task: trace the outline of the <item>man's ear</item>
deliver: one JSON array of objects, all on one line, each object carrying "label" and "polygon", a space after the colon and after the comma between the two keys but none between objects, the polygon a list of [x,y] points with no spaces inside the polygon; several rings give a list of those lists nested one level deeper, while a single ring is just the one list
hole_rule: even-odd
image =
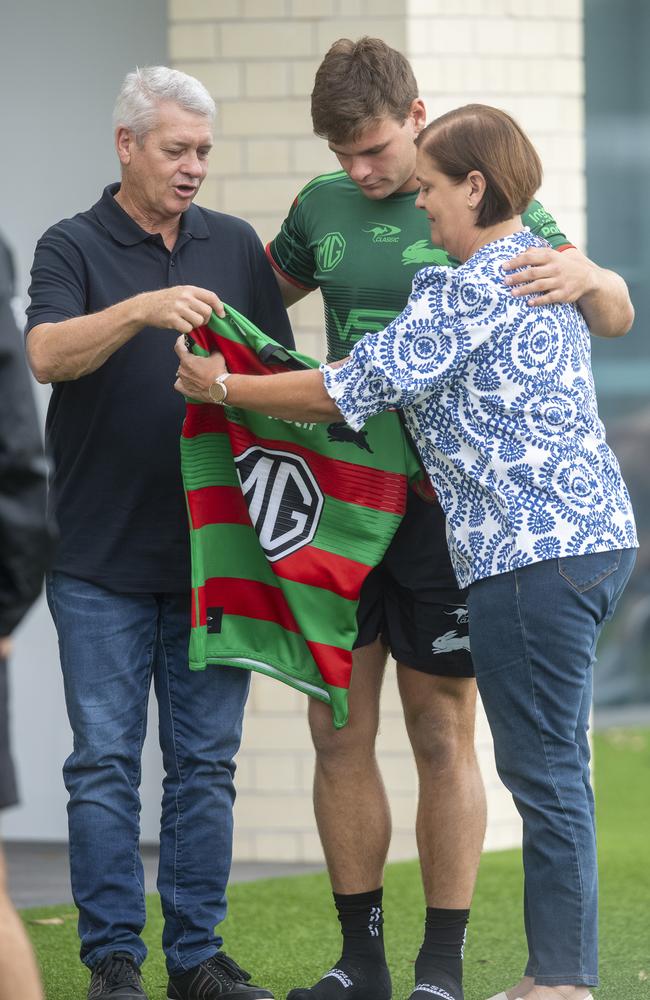
[{"label": "man's ear", "polygon": [[135,142],[135,138],[131,130],[124,126],[120,126],[116,129],[115,136],[115,145],[119,160],[122,165],[128,165],[131,159],[132,149]]},{"label": "man's ear", "polygon": [[426,125],[426,109],[424,103],[421,98],[416,98],[412,103],[408,117],[412,119],[416,137]]}]

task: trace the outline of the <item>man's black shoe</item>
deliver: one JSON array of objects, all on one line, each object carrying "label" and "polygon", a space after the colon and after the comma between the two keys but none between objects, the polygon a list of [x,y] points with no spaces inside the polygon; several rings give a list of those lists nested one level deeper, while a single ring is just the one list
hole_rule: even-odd
[{"label": "man's black shoe", "polygon": [[141,984],[141,974],[132,956],[128,953],[114,952],[103,957],[92,970],[91,980],[87,996],[89,1000],[148,1000]]},{"label": "man's black shoe", "polygon": [[230,1000],[273,1000],[273,995],[270,991],[250,983],[250,974],[238,966],[236,962],[223,952],[218,953],[183,974],[170,977],[167,992],[167,1000],[216,1000],[225,996]]}]

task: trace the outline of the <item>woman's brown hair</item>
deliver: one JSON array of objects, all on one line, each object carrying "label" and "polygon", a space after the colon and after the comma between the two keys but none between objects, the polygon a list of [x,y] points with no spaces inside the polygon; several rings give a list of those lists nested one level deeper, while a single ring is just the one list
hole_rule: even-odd
[{"label": "woman's brown hair", "polygon": [[480,104],[470,104],[449,112],[435,120],[424,129],[416,139],[417,146],[433,160],[435,166],[446,175],[461,182],[472,170],[479,170],[485,178],[486,186],[477,217],[477,225],[484,228],[521,214],[527,207],[541,184],[542,168],[540,159],[530,140],[513,118],[500,109]]}]

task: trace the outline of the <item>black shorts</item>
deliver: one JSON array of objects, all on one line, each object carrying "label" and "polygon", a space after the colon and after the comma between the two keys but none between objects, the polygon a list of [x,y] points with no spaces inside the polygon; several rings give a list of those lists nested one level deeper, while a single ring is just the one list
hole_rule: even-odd
[{"label": "black shorts", "polygon": [[15,773],[9,747],[9,717],[7,671],[7,661],[0,659],[0,809],[16,804],[18,800]]},{"label": "black shorts", "polygon": [[472,677],[474,673],[469,647],[467,603],[467,591],[459,589],[452,567],[446,541],[445,518],[440,505],[427,503],[409,489],[406,513],[382,561],[367,577],[362,588],[357,616],[358,634],[355,648],[367,645],[379,637],[390,650],[395,660],[418,671],[443,676]]}]

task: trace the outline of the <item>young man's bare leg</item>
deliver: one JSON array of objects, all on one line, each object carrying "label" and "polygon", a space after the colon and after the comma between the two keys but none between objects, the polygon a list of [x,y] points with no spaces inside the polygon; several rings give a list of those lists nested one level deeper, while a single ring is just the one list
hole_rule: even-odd
[{"label": "young man's bare leg", "polygon": [[419,779],[419,795],[416,831],[427,911],[424,940],[416,962],[416,982],[427,987],[412,993],[412,1000],[432,1000],[431,988],[437,988],[456,1000],[462,998],[462,960],[465,931],[486,827],[486,808],[485,795],[474,747],[476,685],[473,678],[433,676],[398,664],[398,679],[407,729],[417,764]]},{"label": "young man's bare leg", "polygon": [[313,988],[292,990],[288,1000],[388,1000],[391,994],[390,979],[384,957],[381,904],[384,868],[390,840],[391,828],[389,805],[375,755],[375,742],[379,720],[379,704],[386,657],[385,648],[377,641],[354,652],[352,678],[349,696],[350,716],[348,725],[341,730],[333,729],[330,708],[315,700],[310,701],[309,718],[316,754],[314,789],[315,814],[331,881],[343,936],[343,952],[337,964]]}]

